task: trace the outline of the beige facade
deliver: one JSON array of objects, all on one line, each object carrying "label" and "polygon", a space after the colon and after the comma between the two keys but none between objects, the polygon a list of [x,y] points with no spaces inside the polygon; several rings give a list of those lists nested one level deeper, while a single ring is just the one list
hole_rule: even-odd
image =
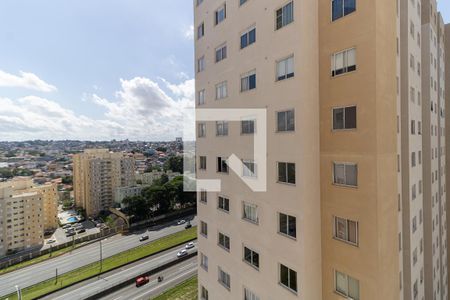
[{"label": "beige facade", "polygon": [[199,299],[366,299],[448,300],[446,204],[445,181],[445,106],[444,95],[445,73],[444,25],[434,0],[320,1],[274,0],[210,1],[194,0],[195,15],[196,109],[223,108],[265,108],[267,112],[267,192],[252,192],[241,180],[240,175],[226,169],[226,159],[234,153],[253,170],[259,169],[253,160],[253,134],[259,125],[246,122],[208,122],[197,120],[197,178],[202,179],[221,179],[221,192],[200,191],[198,196],[199,232]]},{"label": "beige facade", "polygon": [[74,155],[73,160],[74,194],[76,206],[80,207],[85,209],[88,216],[95,216],[100,212],[114,206],[116,194],[116,189],[120,187],[135,186],[135,163],[133,158],[121,153],[113,153],[105,149],[88,149],[82,153]]},{"label": "beige facade", "polygon": [[42,186],[34,185],[32,180],[28,178],[16,178],[15,180],[0,183],[0,256],[5,254],[9,251],[18,251],[35,246],[42,245],[44,237],[44,230],[48,230],[55,229],[57,225],[56,221],[57,213],[57,198],[56,187],[52,185],[46,185]]},{"label": "beige facade", "polygon": [[[448,243],[450,240],[450,230],[448,230],[448,220],[450,217],[450,212],[448,209],[450,205],[450,194],[446,193],[446,204],[441,208],[444,212],[445,217],[445,221],[443,223],[445,229],[447,229],[447,238],[446,236],[447,243],[443,243],[442,246],[446,251],[447,257],[447,266],[450,265],[450,259],[448,255]],[[443,85],[447,87],[443,90],[445,101],[444,105],[450,105],[450,88],[448,88],[450,85],[450,66],[446,64],[445,73],[445,84]],[[445,58],[445,62],[448,63],[449,60],[448,55],[450,52],[450,24],[445,25],[444,34],[445,53],[442,58]],[[442,144],[445,145],[445,158],[444,163],[446,166],[450,166],[450,139],[445,139],[445,143]],[[445,120],[445,124],[446,128],[450,128],[450,110],[444,109]],[[447,284],[447,288],[450,284],[450,279],[448,275],[448,268],[447,272],[444,276],[444,280],[443,284]],[[446,192],[446,186],[450,186],[450,176],[446,176],[445,177],[444,188],[444,192]],[[448,168],[445,168],[443,171],[445,175],[447,175]],[[444,137],[446,133],[444,130]]]}]

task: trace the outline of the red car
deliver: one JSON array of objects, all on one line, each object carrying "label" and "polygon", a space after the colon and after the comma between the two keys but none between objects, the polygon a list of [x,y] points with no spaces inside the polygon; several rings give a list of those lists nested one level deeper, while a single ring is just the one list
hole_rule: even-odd
[{"label": "red car", "polygon": [[149,281],[149,277],[147,276],[141,276],[136,279],[136,287],[139,287],[148,283]]}]

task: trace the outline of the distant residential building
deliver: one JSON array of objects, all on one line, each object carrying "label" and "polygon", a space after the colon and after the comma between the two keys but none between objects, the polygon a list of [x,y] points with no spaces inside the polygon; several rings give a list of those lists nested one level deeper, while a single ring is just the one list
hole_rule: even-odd
[{"label": "distant residential building", "polygon": [[155,171],[154,169],[154,171],[146,173],[140,174],[136,174],[136,181],[143,185],[152,185],[154,181],[161,178],[164,173],[168,176],[169,180],[171,180],[176,177],[182,175],[178,172],[174,172],[170,171],[165,172],[163,171]]},{"label": "distant residential building", "polygon": [[7,254],[8,251],[18,251],[42,244],[44,237],[44,231],[47,229],[52,229],[56,228],[57,208],[57,196],[56,187],[51,184],[43,186],[36,186],[30,178],[17,178],[10,181],[0,183],[0,256]]},{"label": "distant residential building", "polygon": [[115,193],[115,203],[120,205],[120,207],[124,207],[122,203],[124,199],[130,197],[138,196],[142,193],[143,186],[133,186],[129,187],[120,187],[116,188]]},{"label": "distant residential building", "polygon": [[115,192],[117,188],[122,187],[135,186],[135,159],[122,153],[113,153],[106,149],[89,149],[81,153],[73,156],[73,176],[74,194],[76,206],[80,207],[85,209],[88,216],[95,216],[101,211],[106,210],[113,206],[116,196]]}]

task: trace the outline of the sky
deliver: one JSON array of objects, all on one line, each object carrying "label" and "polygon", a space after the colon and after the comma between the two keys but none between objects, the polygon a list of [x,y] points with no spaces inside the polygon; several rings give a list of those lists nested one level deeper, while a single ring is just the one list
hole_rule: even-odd
[{"label": "sky", "polygon": [[74,1],[28,0],[1,0],[0,8],[0,140],[59,139],[101,140],[120,139],[141,140],[170,140],[182,135],[180,126],[184,108],[192,107],[194,95],[193,52],[193,12],[191,0],[152,1],[146,0],[82,0]]},{"label": "sky", "polygon": [[[187,108],[192,108],[194,100],[193,17],[192,0],[87,0],[67,1],[45,0],[0,0],[0,141],[11,140],[52,139],[109,140],[113,139],[148,140],[170,140],[182,135],[183,119]],[[444,16],[446,22],[450,22],[450,0],[439,0],[439,7]]]}]

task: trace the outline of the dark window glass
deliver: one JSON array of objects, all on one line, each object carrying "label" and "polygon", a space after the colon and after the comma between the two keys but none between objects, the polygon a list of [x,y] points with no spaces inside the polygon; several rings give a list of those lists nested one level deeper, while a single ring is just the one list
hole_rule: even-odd
[{"label": "dark window glass", "polygon": [[347,15],[355,11],[356,9],[356,0],[344,0],[344,15]]},{"label": "dark window glass", "polygon": [[287,229],[288,216],[284,214],[279,214],[279,231],[282,233],[287,235],[288,234]]},{"label": "dark window glass", "polygon": [[288,183],[294,184],[296,183],[295,172],[295,164],[291,163],[288,163],[287,165],[288,171],[287,169],[288,175]]},{"label": "dark window glass", "polygon": [[289,223],[288,233],[287,233],[289,236],[296,237],[296,217],[290,216],[288,216],[288,221],[289,219],[288,225]]},{"label": "dark window glass", "polygon": [[334,0],[332,3],[332,20],[334,21],[342,17],[343,17],[343,0]]},{"label": "dark window glass", "polygon": [[254,75],[250,75],[249,78],[249,89],[255,89],[256,87],[256,74],[252,74]]},{"label": "dark window glass", "polygon": [[281,182],[287,182],[287,171],[286,169],[287,167],[285,163],[279,163],[278,166],[278,180]]},{"label": "dark window glass", "polygon": [[348,129],[355,129],[356,127],[356,106],[351,106],[353,107],[349,107],[345,108],[345,128]]}]

